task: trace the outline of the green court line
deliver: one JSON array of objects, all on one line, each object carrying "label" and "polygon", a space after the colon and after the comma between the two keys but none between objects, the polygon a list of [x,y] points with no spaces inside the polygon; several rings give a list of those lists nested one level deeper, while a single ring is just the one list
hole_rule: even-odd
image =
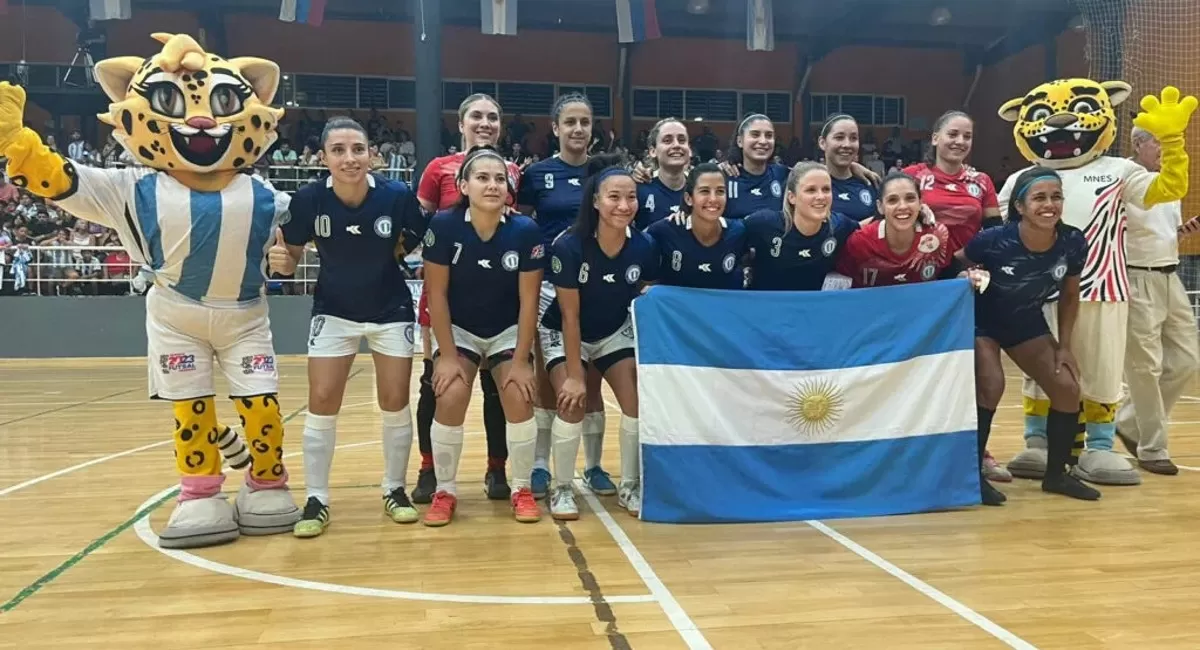
[{"label": "green court line", "polygon": [[[6,613],[17,607],[21,603],[61,576],[65,572],[130,528],[164,503],[178,494],[179,489],[175,488],[154,503],[138,512],[101,537],[95,540],[84,549],[71,557],[20,591],[8,601],[0,605],[0,614]],[[307,407],[307,403],[283,418],[282,422],[287,423]],[[362,371],[361,369],[351,374],[350,378]]]}]

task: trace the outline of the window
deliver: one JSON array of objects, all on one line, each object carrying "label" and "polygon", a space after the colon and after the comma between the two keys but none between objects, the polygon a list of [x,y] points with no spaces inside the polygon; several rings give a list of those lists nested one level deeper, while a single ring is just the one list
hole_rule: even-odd
[{"label": "window", "polygon": [[811,124],[823,124],[832,114],[843,113],[853,116],[862,126],[907,126],[906,101],[904,97],[857,94],[812,94],[810,98],[809,111],[809,120]]}]

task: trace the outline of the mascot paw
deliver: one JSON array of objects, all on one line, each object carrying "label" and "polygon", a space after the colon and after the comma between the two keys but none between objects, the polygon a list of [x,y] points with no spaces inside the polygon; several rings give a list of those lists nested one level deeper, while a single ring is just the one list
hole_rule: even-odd
[{"label": "mascot paw", "polygon": [[1161,98],[1150,95],[1143,97],[1140,104],[1143,111],[1132,120],[1135,125],[1149,132],[1159,140],[1168,137],[1181,135],[1186,131],[1191,116],[1198,106],[1197,98],[1189,95],[1180,99],[1180,90],[1172,86],[1168,86],[1161,92]]},{"label": "mascot paw", "polygon": [[24,88],[5,82],[0,82],[0,152],[5,151],[13,138],[21,129],[23,125],[23,118],[26,99],[26,94]]},{"label": "mascot paw", "polygon": [[1030,479],[1040,479],[1044,476],[1047,464],[1047,451],[1045,438],[1035,436],[1026,439],[1027,448],[1019,453],[1007,464],[1007,468],[1014,477]]},{"label": "mascot paw", "polygon": [[1104,485],[1141,485],[1141,476],[1126,458],[1110,450],[1086,449],[1080,458],[1078,464],[1074,469],[1074,473],[1081,479],[1092,483]]},{"label": "mascot paw", "polygon": [[240,537],[233,507],[221,496],[190,500],[178,503],[170,518],[166,527],[159,535],[159,544],[162,548],[173,549],[182,549],[212,546],[233,541]]},{"label": "mascot paw", "polygon": [[236,518],[242,534],[250,536],[260,536],[291,532],[301,516],[301,511],[297,506],[287,488],[268,489],[252,491],[249,486],[244,485],[238,495],[236,501]]}]

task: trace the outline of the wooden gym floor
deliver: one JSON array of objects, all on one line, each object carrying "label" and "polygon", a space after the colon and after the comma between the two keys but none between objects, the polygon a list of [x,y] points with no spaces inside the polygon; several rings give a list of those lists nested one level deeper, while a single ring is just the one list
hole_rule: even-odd
[{"label": "wooden gym floor", "polygon": [[[1030,480],[1000,486],[1011,498],[1005,507],[910,516],[770,525],[671,526],[640,523],[616,507],[615,498],[585,499],[578,523],[514,523],[505,504],[487,501],[482,493],[484,446],[477,399],[472,408],[460,478],[460,511],[453,525],[440,529],[393,524],[383,516],[377,484],[382,465],[370,360],[360,357],[345,400],[333,473],[333,524],[324,536],[309,541],[282,535],[189,553],[158,551],[152,541],[168,516],[175,479],[169,441],[170,409],[146,400],[144,360],[0,361],[0,648],[227,649],[566,649],[607,648],[857,649],[1122,648],[1200,648],[1200,398],[1188,397],[1174,412],[1172,452],[1185,469],[1176,478],[1145,475],[1142,487],[1107,488],[1098,504],[1042,494]],[[302,503],[304,475],[298,452],[306,389],[303,357],[282,359],[282,405],[288,418],[294,495]],[[1009,391],[994,431],[992,449],[1003,462],[1020,448],[1019,382],[1011,369]],[[614,435],[606,442],[606,468],[618,469]],[[223,422],[236,422],[230,403],[223,402]],[[225,490],[235,492],[241,479],[231,476]],[[616,432],[616,412],[610,409],[609,432]]]}]

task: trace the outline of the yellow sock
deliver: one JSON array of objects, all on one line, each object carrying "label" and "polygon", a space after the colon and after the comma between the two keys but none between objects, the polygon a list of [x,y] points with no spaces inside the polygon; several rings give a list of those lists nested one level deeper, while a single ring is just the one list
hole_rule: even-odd
[{"label": "yellow sock", "polygon": [[1023,396],[1023,403],[1024,415],[1029,416],[1048,417],[1050,408],[1050,400],[1046,399],[1037,399],[1026,396]]},{"label": "yellow sock", "polygon": [[222,458],[217,443],[219,433],[213,397],[206,397],[192,400],[180,400],[173,403],[175,422],[174,440],[177,469],[183,476],[221,476]]},{"label": "yellow sock", "polygon": [[272,394],[249,397],[240,397],[232,399],[242,420],[246,440],[252,461],[251,474],[252,482],[276,483],[286,481],[287,474],[283,461],[283,445],[284,429],[277,396]]}]

